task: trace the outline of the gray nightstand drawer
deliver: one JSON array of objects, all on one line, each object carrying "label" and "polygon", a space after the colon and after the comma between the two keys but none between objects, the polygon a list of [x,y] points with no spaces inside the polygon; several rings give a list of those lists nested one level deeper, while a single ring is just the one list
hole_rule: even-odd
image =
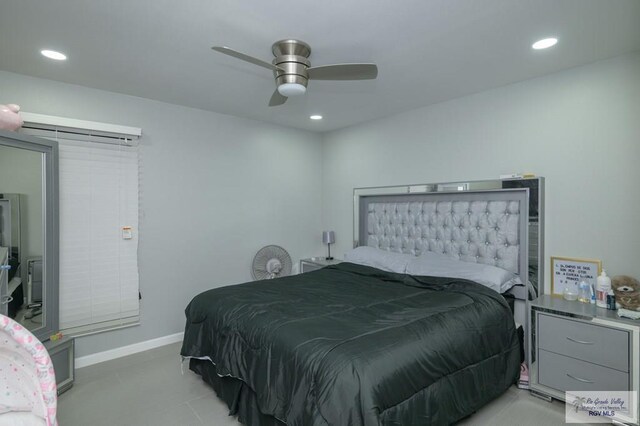
[{"label": "gray nightstand drawer", "polygon": [[540,350],[538,359],[539,375],[539,383],[563,392],[568,391],[625,391],[629,390],[629,378],[628,374],[613,369],[600,366],[568,357],[543,350]]},{"label": "gray nightstand drawer", "polygon": [[552,352],[623,371],[629,372],[629,336],[628,332],[544,314],[538,314],[539,348]]}]

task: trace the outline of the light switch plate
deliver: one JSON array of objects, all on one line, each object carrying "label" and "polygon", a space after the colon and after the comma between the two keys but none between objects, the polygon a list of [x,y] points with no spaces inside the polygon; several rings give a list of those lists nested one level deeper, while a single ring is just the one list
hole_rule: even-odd
[{"label": "light switch plate", "polygon": [[132,227],[130,226],[123,226],[122,229],[122,238],[125,240],[129,240],[133,238],[133,234]]}]

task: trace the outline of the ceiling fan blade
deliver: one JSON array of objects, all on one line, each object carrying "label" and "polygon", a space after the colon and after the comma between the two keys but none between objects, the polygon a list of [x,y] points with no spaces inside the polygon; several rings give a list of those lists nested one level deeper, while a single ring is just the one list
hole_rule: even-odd
[{"label": "ceiling fan blade", "polygon": [[245,54],[237,51],[225,46],[213,46],[212,49],[216,51],[236,58],[268,69],[273,71],[282,70],[281,68],[274,65],[270,63],[254,57]]},{"label": "ceiling fan blade", "polygon": [[378,70],[376,64],[337,64],[307,68],[309,79],[322,80],[360,80],[375,79],[378,74]]},{"label": "ceiling fan blade", "polygon": [[283,104],[286,102],[288,98],[279,93],[280,92],[276,89],[271,97],[270,101],[269,102],[269,106],[278,106]]}]

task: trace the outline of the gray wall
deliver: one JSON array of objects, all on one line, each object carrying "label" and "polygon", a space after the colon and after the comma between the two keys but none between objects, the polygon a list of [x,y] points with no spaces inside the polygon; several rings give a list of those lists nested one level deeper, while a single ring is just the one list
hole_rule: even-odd
[{"label": "gray wall", "polygon": [[319,135],[235,117],[4,72],[0,72],[0,103],[19,103],[24,111],[110,123],[142,127],[144,135],[141,141],[141,223],[139,252],[140,286],[143,295],[140,326],[79,339],[76,354],[80,356],[182,331],[184,327],[184,309],[193,296],[206,289],[250,280],[250,265],[256,251],[265,244],[279,244],[287,249],[294,260],[323,252],[319,233],[321,229],[321,191],[317,189],[321,179],[321,139]]},{"label": "gray wall", "polygon": [[263,244],[274,243],[285,246],[295,259],[325,252],[317,235],[322,228],[336,230],[336,255],[351,247],[353,187],[492,178],[503,173],[529,171],[547,177],[546,256],[557,255],[601,258],[611,272],[640,276],[640,238],[638,182],[640,175],[640,54],[617,58],[473,95],[324,135],[318,135],[229,116],[8,73],[0,72],[0,103],[19,102],[25,111],[142,127],[141,240],[140,245],[141,326],[80,339],[77,352],[80,356],[182,331],[184,307],[195,294],[209,288],[248,280],[251,257]]},{"label": "gray wall", "polygon": [[15,193],[23,195],[21,205],[21,215],[26,219],[26,223],[21,224],[23,233],[22,238],[25,245],[23,262],[32,257],[42,256],[43,251],[42,242],[42,160],[42,154],[12,147],[0,146],[0,193]]},{"label": "gray wall", "polygon": [[640,207],[640,54],[634,54],[503,87],[326,134],[323,146],[323,228],[336,230],[338,256],[351,247],[352,223],[352,191],[354,187],[493,178],[512,172],[532,172],[546,177],[546,265],[551,255],[599,258],[611,273],[640,276],[640,222],[637,217]]}]

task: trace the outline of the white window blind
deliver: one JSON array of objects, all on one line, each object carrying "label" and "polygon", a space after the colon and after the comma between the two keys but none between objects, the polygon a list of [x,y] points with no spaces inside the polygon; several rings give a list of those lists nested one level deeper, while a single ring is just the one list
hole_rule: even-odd
[{"label": "white window blind", "polygon": [[[76,335],[89,333],[131,325],[139,322],[139,285],[137,252],[138,244],[139,156],[137,143],[131,143],[129,139],[102,135],[94,136],[87,132],[60,131],[54,128],[40,129],[33,128],[25,130],[31,134],[50,138],[59,141],[60,269],[60,329],[68,334]],[[131,239],[124,239],[123,227],[132,227]]]}]

